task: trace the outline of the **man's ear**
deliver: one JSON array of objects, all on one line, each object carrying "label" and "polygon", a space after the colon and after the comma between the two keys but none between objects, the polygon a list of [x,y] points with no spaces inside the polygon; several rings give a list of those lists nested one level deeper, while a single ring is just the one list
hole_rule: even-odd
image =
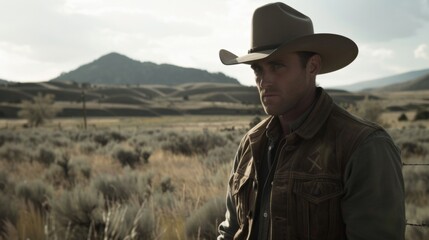
[{"label": "man's ear", "polygon": [[310,57],[307,63],[306,70],[309,74],[316,75],[319,73],[322,65],[322,60],[320,56],[321,55],[315,54],[314,55]]}]

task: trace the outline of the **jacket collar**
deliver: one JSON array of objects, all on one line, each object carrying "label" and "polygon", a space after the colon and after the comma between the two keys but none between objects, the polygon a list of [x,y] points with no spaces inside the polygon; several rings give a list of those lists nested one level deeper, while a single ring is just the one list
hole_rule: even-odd
[{"label": "jacket collar", "polygon": [[333,100],[322,88],[318,87],[317,92],[319,95],[318,99],[315,104],[312,111],[309,114],[309,115],[299,128],[294,132],[299,136],[305,139],[309,139],[313,137],[321,128],[328,118],[334,106]]},{"label": "jacket collar", "polygon": [[[298,126],[294,133],[304,139],[309,139],[313,137],[320,129],[328,118],[334,106],[332,98],[328,95],[324,89],[318,86],[317,91],[318,97],[316,101],[312,106],[310,112],[301,117],[296,124]],[[249,136],[251,144],[259,142],[264,135],[262,134],[266,133],[266,136],[272,140],[278,140],[282,132],[279,120],[277,116],[271,116],[260,123],[256,126],[249,132]]]}]

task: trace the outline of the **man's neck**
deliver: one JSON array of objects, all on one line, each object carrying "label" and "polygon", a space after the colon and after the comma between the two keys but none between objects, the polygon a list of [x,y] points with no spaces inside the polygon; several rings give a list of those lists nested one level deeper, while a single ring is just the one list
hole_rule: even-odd
[{"label": "man's neck", "polygon": [[302,123],[308,115],[315,100],[316,96],[316,88],[314,88],[314,90],[310,92],[298,108],[295,108],[293,112],[284,114],[278,116],[283,132],[284,136],[288,135]]}]

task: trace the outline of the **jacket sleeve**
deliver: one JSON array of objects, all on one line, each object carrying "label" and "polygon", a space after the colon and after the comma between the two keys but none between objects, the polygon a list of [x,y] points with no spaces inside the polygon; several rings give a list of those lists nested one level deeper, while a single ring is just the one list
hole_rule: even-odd
[{"label": "jacket sleeve", "polygon": [[343,217],[346,227],[347,240],[404,240],[406,222],[405,217],[404,183],[402,173],[402,164],[399,150],[394,144],[389,135],[383,131],[377,131],[369,136],[362,145],[358,147],[352,155],[345,169],[344,184],[345,194],[341,203]]},{"label": "jacket sleeve", "polygon": [[[233,239],[235,234],[237,231],[239,227],[237,219],[236,209],[234,201],[232,197],[231,188],[230,189],[230,184],[228,184],[226,200],[226,206],[225,221],[221,222],[218,228],[219,236],[218,234],[217,240],[226,240]],[[233,167],[230,176],[229,181],[230,183],[232,179],[238,163],[238,153],[237,151],[234,161]]]},{"label": "jacket sleeve", "polygon": [[218,228],[219,234],[217,238],[217,240],[226,240],[233,239],[235,234],[239,227],[238,225],[235,207],[231,194],[231,193],[228,186],[227,198],[226,201],[226,205],[227,209],[225,215],[225,221],[221,222]]}]

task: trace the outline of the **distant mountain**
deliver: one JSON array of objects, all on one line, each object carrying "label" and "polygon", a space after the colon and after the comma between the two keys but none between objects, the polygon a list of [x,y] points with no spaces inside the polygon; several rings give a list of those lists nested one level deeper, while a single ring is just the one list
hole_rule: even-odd
[{"label": "distant mountain", "polygon": [[198,83],[202,82],[217,83],[229,83],[240,84],[237,80],[222,73],[209,73],[208,71],[191,68],[186,68],[168,64],[157,64],[150,62],[142,62],[134,60],[118,53],[110,53],[90,63],[84,65],[70,72],[62,74],[51,81],[73,81],[79,83],[108,84],[152,84],[173,85],[187,83]]},{"label": "distant mountain", "polygon": [[0,79],[0,84],[4,84],[9,82],[6,80]]},{"label": "distant mountain", "polygon": [[429,74],[424,75],[424,76],[416,78],[416,79],[405,82],[390,85],[385,87],[375,89],[378,91],[412,91],[425,90],[429,90]]},{"label": "distant mountain", "polygon": [[429,69],[421,69],[423,70],[412,71],[401,74],[371,80],[367,81],[364,81],[349,85],[336,86],[332,88],[347,90],[348,91],[358,91],[376,88],[379,88],[394,84],[407,82],[410,81],[420,78],[428,74],[429,74]]}]

